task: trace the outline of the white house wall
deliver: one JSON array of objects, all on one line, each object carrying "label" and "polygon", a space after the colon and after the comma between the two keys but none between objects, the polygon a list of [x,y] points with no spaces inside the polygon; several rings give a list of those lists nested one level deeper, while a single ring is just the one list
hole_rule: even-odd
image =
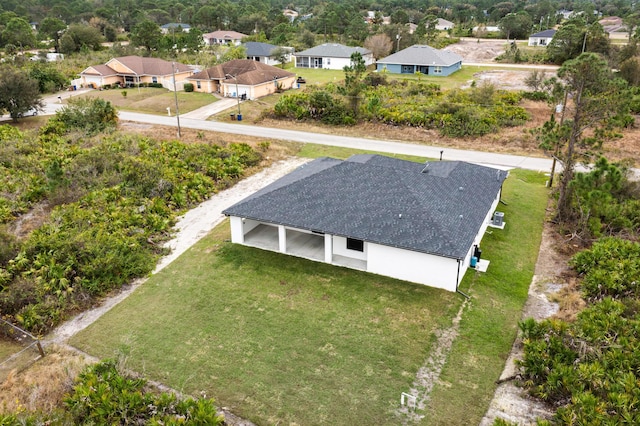
[{"label": "white house wall", "polygon": [[368,243],[367,271],[377,274],[426,285],[451,291],[456,291],[456,281],[458,274],[458,260],[391,247],[376,244]]},{"label": "white house wall", "polygon": [[351,258],[361,260],[367,261],[368,246],[369,244],[365,242],[363,252],[347,249],[346,245],[347,241],[346,237],[337,236],[333,236],[333,254]]}]

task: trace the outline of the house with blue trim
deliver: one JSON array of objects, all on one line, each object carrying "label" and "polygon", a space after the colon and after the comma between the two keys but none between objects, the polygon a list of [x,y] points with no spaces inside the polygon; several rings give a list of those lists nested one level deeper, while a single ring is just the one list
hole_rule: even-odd
[{"label": "house with blue trim", "polygon": [[447,76],[461,69],[462,61],[462,57],[456,53],[446,50],[439,50],[427,45],[414,45],[377,61],[377,72],[385,70],[390,73],[399,74],[412,74],[419,72],[425,75],[434,76]]}]

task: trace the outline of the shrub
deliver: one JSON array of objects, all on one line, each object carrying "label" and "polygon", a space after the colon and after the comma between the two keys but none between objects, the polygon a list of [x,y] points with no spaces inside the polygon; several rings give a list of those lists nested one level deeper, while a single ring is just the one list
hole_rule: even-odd
[{"label": "shrub", "polygon": [[151,271],[158,256],[164,253],[162,243],[169,238],[176,214],[187,207],[201,202],[242,175],[245,169],[260,163],[263,154],[246,144],[232,143],[225,147],[212,144],[187,145],[177,141],[159,142],[138,137],[102,137],[97,145],[91,147],[85,140],[74,143],[54,134],[48,134],[32,140],[18,132],[0,127],[0,134],[7,133],[7,141],[0,146],[0,183],[10,195],[11,200],[0,198],[0,213],[6,212],[10,218],[26,210],[30,204],[47,196],[51,206],[57,198],[65,198],[65,204],[57,206],[51,214],[51,221],[31,233],[21,244],[0,233],[0,311],[7,320],[16,322],[35,333],[43,333],[60,321],[68,311],[80,309],[97,297]]},{"label": "shrub", "polygon": [[583,276],[581,287],[586,297],[591,300],[600,300],[606,297],[620,298],[635,297],[640,297],[640,247],[639,243],[612,237],[608,237],[597,241],[590,249],[579,252],[571,259],[571,264],[576,271]]},{"label": "shrub", "polygon": [[56,112],[55,120],[61,122],[68,129],[76,129],[85,131],[89,135],[108,130],[114,130],[117,124],[117,111],[110,102],[99,98],[78,98],[70,100],[68,105]]},{"label": "shrub", "polygon": [[194,85],[191,83],[185,83],[184,86],[184,91],[187,92],[193,92],[194,90]]},{"label": "shrub", "polygon": [[545,92],[539,91],[527,92],[529,91],[524,91],[520,93],[523,98],[535,101],[545,101],[545,102],[549,99],[549,95]]},{"label": "shrub", "polygon": [[223,417],[218,415],[213,399],[199,399],[187,398],[180,400],[172,393],[148,393],[145,388],[146,380],[122,374],[118,369],[114,361],[104,361],[84,370],[79,376],[71,394],[65,400],[65,405],[75,424],[195,424],[216,426],[223,424]]}]

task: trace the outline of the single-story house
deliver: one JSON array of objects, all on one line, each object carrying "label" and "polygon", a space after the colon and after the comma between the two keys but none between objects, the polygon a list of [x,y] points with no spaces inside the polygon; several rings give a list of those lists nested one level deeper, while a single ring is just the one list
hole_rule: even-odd
[{"label": "single-story house", "polygon": [[419,72],[426,75],[441,76],[447,76],[460,69],[462,64],[462,57],[455,53],[447,50],[439,50],[426,45],[414,45],[409,47],[377,61],[377,71],[381,71],[385,70],[391,73],[402,74]]},{"label": "single-story house", "polygon": [[[270,65],[276,65],[281,64],[279,60],[274,54],[275,51],[281,47],[270,44],[259,42],[248,42],[243,44],[246,50],[247,59],[256,61]],[[294,49],[290,47],[282,47],[287,51],[286,58],[286,62],[290,61]]]},{"label": "single-story house", "polygon": [[157,58],[133,56],[111,58],[106,64],[90,66],[80,73],[82,87],[90,87],[99,88],[106,85],[119,85],[123,87],[143,83],[159,83],[168,90],[173,90],[174,73],[177,89],[181,89],[185,79],[193,74],[193,70],[189,66],[179,63],[174,63]]},{"label": "single-story house", "polygon": [[456,291],[467,269],[481,253],[479,245],[500,199],[502,184],[509,173],[494,168],[462,162],[430,162],[423,164],[377,155],[364,154],[353,156],[346,160],[322,158],[310,162],[222,212],[230,218],[232,242],[374,273],[452,291]]},{"label": "single-story house", "polygon": [[239,59],[229,61],[204,70],[189,77],[188,81],[194,84],[194,91],[209,93],[218,93],[226,97],[241,97],[251,99],[259,98],[273,93],[279,90],[291,89],[296,83],[296,75],[288,71],[252,60]]},{"label": "single-story house", "polygon": [[171,32],[184,32],[188,33],[189,32],[191,27],[189,24],[179,23],[169,23],[165,24],[160,27],[162,34],[167,34]]},{"label": "single-story house", "polygon": [[209,33],[203,34],[203,38],[205,45],[240,45],[243,38],[247,37],[247,35],[235,31],[219,30]]},{"label": "single-story house", "polygon": [[295,66],[301,68],[315,68],[341,70],[346,66],[351,66],[350,58],[353,53],[358,52],[362,55],[366,66],[374,63],[373,53],[368,49],[361,47],[351,47],[335,43],[326,43],[294,54],[295,60]]},{"label": "single-story house", "polygon": [[556,29],[548,29],[543,31],[533,34],[529,36],[528,46],[545,46],[549,45],[553,38],[556,32]]},{"label": "single-story house", "polygon": [[437,23],[435,27],[438,30],[442,31],[446,31],[453,28],[455,25],[454,23],[445,19],[441,18],[437,18]]}]

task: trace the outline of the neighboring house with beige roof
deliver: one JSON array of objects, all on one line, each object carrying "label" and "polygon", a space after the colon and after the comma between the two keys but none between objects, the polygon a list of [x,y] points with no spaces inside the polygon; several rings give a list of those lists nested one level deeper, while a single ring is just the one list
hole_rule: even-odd
[{"label": "neighboring house with beige roof", "polygon": [[279,89],[287,90],[295,86],[295,74],[282,69],[251,60],[237,59],[204,70],[188,78],[190,82],[194,83],[194,91],[209,93],[218,93],[226,97],[242,97],[250,99],[254,99],[274,93]]},{"label": "neighboring house with beige roof", "polygon": [[173,90],[173,77],[174,71],[177,89],[181,90],[185,79],[193,74],[192,68],[184,64],[170,62],[157,58],[153,58],[133,56],[111,58],[106,64],[90,66],[80,73],[81,83],[83,87],[99,88],[106,85],[119,85],[123,87],[135,85],[142,83],[158,83],[169,90]]},{"label": "neighboring house with beige roof", "polygon": [[209,46],[214,45],[240,45],[243,38],[248,37],[247,35],[234,31],[223,30],[220,30],[209,33],[203,34],[203,39],[205,44]]}]

